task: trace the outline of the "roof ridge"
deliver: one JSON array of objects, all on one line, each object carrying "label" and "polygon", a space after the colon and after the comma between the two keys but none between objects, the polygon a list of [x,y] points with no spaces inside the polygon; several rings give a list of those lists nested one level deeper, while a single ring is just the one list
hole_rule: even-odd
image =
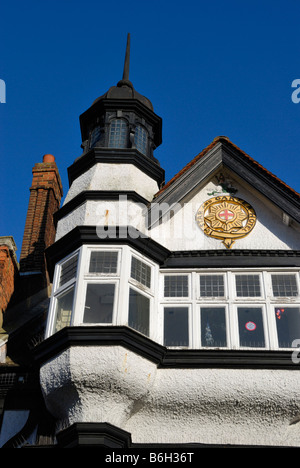
[{"label": "roof ridge", "polygon": [[214,138],[212,142],[199,153],[177,173],[154,195],[154,198],[158,197],[162,193],[178,179],[193,166],[196,162],[202,158],[217,144],[221,142],[225,142],[230,144],[234,148],[246,157],[251,163],[255,165],[261,170],[274,179],[299,198],[300,194],[296,191],[274,174],[268,170],[248,154],[231,141],[228,137],[222,135]]}]

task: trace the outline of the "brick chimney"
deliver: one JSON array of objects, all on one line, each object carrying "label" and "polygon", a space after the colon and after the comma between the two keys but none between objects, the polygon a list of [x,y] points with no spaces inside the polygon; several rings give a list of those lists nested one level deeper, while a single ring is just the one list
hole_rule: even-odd
[{"label": "brick chimney", "polygon": [[43,163],[36,163],[32,171],[33,175],[32,185],[30,189],[30,196],[26,221],[20,258],[20,273],[24,280],[27,276],[27,281],[23,281],[31,289],[30,293],[34,293],[48,286],[49,284],[45,255],[45,249],[51,245],[55,239],[55,227],[53,219],[53,214],[59,209],[61,200],[63,194],[61,181],[57,166],[53,155],[47,154],[43,158]]},{"label": "brick chimney", "polygon": [[2,322],[3,318],[2,314],[6,311],[8,305],[14,293],[19,272],[17,260],[16,255],[16,246],[14,240],[12,236],[1,236],[0,239],[0,329],[2,326]]}]

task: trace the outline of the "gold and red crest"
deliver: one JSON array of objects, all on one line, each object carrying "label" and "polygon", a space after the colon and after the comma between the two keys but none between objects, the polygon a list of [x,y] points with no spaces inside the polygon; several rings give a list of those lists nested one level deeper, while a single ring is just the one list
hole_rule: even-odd
[{"label": "gold and red crest", "polygon": [[198,225],[204,232],[207,236],[222,240],[222,241],[226,248],[230,249],[235,241],[236,240],[244,237],[250,233],[256,224],[256,213],[249,203],[236,197],[230,196],[219,196],[208,200],[201,205],[196,215],[196,220]]}]

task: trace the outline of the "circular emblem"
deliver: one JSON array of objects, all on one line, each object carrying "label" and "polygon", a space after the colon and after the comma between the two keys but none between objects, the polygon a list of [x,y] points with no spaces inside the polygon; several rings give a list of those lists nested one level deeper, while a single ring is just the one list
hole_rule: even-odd
[{"label": "circular emblem", "polygon": [[207,236],[220,239],[227,248],[230,249],[236,239],[244,238],[254,227],[256,222],[256,215],[254,210],[249,203],[241,199],[231,196],[220,196],[208,200],[200,207],[197,213],[196,218],[197,223]]},{"label": "circular emblem", "polygon": [[245,324],[245,328],[249,331],[254,331],[256,328],[256,324],[254,322],[250,321]]}]

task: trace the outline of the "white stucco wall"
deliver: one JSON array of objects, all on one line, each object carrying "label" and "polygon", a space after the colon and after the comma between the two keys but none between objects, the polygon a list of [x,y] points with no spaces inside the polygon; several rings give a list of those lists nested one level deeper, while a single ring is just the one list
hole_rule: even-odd
[{"label": "white stucco wall", "polygon": [[68,202],[83,191],[90,190],[133,191],[139,194],[147,200],[152,200],[153,196],[158,190],[157,182],[132,164],[120,164],[98,163],[74,180],[69,190],[65,199],[64,204]]},{"label": "white stucco wall", "polygon": [[47,406],[51,413],[60,420],[60,427],[64,428],[76,422],[108,422],[131,433],[133,443],[182,443],[235,444],[291,446],[299,446],[300,428],[299,423],[292,422],[300,415],[299,373],[292,370],[226,369],[158,369],[155,364],[142,357],[119,346],[109,347],[76,347],[71,348],[42,366],[41,371],[41,383]]},{"label": "white stucco wall", "polygon": [[[198,210],[204,202],[219,195],[208,195],[213,192],[217,191],[218,187],[212,180],[190,197],[182,200],[182,208],[175,210],[175,214],[169,213],[164,216],[162,224],[154,226],[150,232],[151,237],[161,243],[170,250],[187,250],[226,249],[221,240],[208,237],[199,227],[196,222],[196,215]],[[248,202],[254,208],[257,218],[255,227],[246,237],[236,240],[231,249],[300,249],[300,231],[295,229],[295,225],[288,226],[283,223],[282,216],[282,210],[273,204],[253,188],[241,185],[239,182],[235,181],[234,185],[238,192],[234,196]],[[229,194],[224,193],[225,196]]]}]

